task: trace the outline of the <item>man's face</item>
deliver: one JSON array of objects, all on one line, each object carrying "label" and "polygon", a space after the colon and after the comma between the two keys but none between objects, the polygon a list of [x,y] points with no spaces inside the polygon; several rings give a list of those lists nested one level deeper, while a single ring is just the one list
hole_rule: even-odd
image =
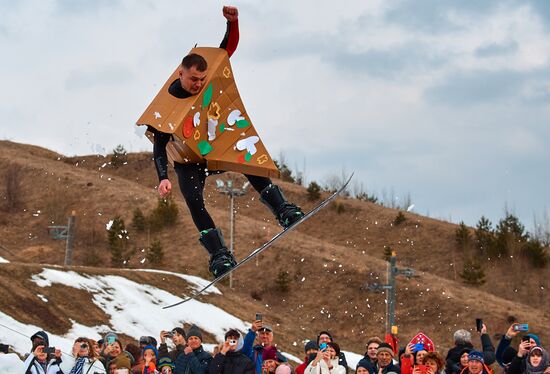
[{"label": "man's face", "polygon": [[186,343],[184,336],[175,331],[173,332],[175,334],[173,335],[172,340],[175,345],[185,345]]},{"label": "man's face", "polygon": [[331,342],[331,339],[329,335],[325,334],[321,334],[319,337],[319,344],[323,343],[327,343]]},{"label": "man's face", "polygon": [[226,341],[229,343],[229,349],[230,351],[234,351],[237,349],[238,337],[234,336],[228,336]]},{"label": "man's face", "polygon": [[192,337],[189,337],[187,342],[189,347],[194,350],[200,347],[202,343],[201,339],[195,336],[190,336]]},{"label": "man's face", "polygon": [[392,357],[390,353],[386,352],[381,352],[377,354],[378,363],[380,367],[385,367],[389,366],[392,360]]},{"label": "man's face", "polygon": [[367,347],[367,353],[368,357],[372,360],[376,360],[377,356],[377,351],[379,344],[377,343],[370,343]]},{"label": "man's face", "polygon": [[271,360],[271,359],[269,360],[265,360],[263,363],[266,368],[267,368],[270,373],[274,373],[277,367],[277,364],[275,360]]},{"label": "man's face", "polygon": [[272,345],[273,339],[273,334],[271,331],[265,330],[263,330],[259,332],[259,339],[261,344],[265,346]]},{"label": "man's face", "polygon": [[470,362],[469,360],[468,366],[470,374],[477,374],[481,373],[483,368],[483,364],[480,361],[476,360],[471,360]]},{"label": "man's face", "polygon": [[207,71],[201,72],[196,69],[196,66],[192,66],[192,67],[188,69],[182,66],[179,72],[179,78],[182,88],[193,95],[195,95],[199,93],[204,85],[205,81],[206,81]]}]

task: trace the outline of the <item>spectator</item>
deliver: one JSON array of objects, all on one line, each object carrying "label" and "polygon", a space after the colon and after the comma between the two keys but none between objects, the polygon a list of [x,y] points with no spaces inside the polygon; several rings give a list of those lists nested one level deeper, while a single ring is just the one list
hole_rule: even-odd
[{"label": "spectator", "polygon": [[478,351],[472,350],[468,356],[468,366],[462,370],[461,374],[491,374],[492,372],[487,366],[484,361],[484,357],[483,353]]},{"label": "spectator", "polygon": [[144,363],[142,351],[136,344],[130,343],[125,346],[125,351],[131,354],[134,359],[131,370],[132,374],[141,374],[143,370],[144,366]]},{"label": "spectator", "polygon": [[158,352],[155,346],[151,345],[148,345],[143,348],[143,354],[144,365],[142,373],[145,374],[149,374],[158,373],[156,365],[158,357]]},{"label": "spectator", "polygon": [[414,336],[407,345],[404,353],[401,357],[400,364],[401,370],[401,374],[417,374],[418,370],[415,371],[415,367],[419,365],[423,365],[424,359],[429,353],[435,351],[435,346],[432,340],[421,332]]},{"label": "spectator", "polygon": [[[175,327],[171,332],[171,334],[169,332],[163,330],[160,334],[160,339],[161,343],[159,347],[159,357],[169,357],[174,363],[178,356],[184,349],[186,345],[186,334],[183,328],[179,327]],[[170,335],[173,342],[175,346],[175,350],[168,351],[166,340]]]},{"label": "spectator", "polygon": [[265,346],[262,352],[263,358],[261,372],[263,374],[275,374],[278,364],[278,354],[277,350],[275,346]]},{"label": "spectator", "polygon": [[[326,331],[320,331],[317,338],[317,343],[319,347],[321,343],[327,343],[332,342],[334,341],[332,336],[330,332]],[[340,351],[339,356],[339,365],[343,366],[345,368],[346,372],[348,371],[348,367],[346,358],[344,353]]]},{"label": "spectator", "polygon": [[[471,342],[471,333],[463,329],[455,331],[454,336],[455,346],[449,350],[446,359],[446,372],[451,373],[454,366],[459,363],[461,354],[465,348],[474,349],[474,347]],[[479,332],[480,336],[484,361],[484,365],[490,365],[495,362],[496,358],[495,353],[495,349],[487,332],[487,328],[485,324],[482,324],[482,328]]]},{"label": "spectator", "polygon": [[[510,346],[512,339],[520,333],[514,328],[518,323],[513,323],[508,329],[504,336],[501,339],[496,350],[496,360],[500,366],[505,367],[505,372],[511,363],[513,358],[518,354],[517,350]],[[541,346],[540,340],[538,336],[534,334],[527,334],[523,337],[529,339],[530,345],[535,346]]]},{"label": "spectator", "polygon": [[213,357],[202,348],[202,334],[197,326],[192,325],[187,334],[187,345],[181,353],[177,356],[174,373],[177,374],[203,374],[207,373],[207,369],[209,364]]},{"label": "spectator", "polygon": [[[423,359],[422,364],[427,366],[427,374],[445,374],[445,362],[443,358],[439,353],[435,352],[428,352]],[[414,374],[421,374],[418,369],[416,373],[413,371]]]},{"label": "spectator", "polygon": [[164,356],[166,357],[160,357],[158,363],[158,370],[159,370],[161,374],[172,374],[175,367],[175,366],[173,362],[169,356]]},{"label": "spectator", "polygon": [[464,348],[461,353],[460,358],[460,360],[458,364],[454,364],[451,372],[446,374],[458,374],[464,370],[468,365],[468,359],[469,353],[473,350],[469,348]]},{"label": "spectator", "polygon": [[225,334],[225,340],[221,346],[218,353],[214,357],[209,365],[208,370],[208,374],[255,374],[255,368],[253,362],[244,353],[237,351],[237,344],[241,334],[236,330],[232,329]]},{"label": "spectator", "polygon": [[317,344],[313,341],[308,341],[305,346],[304,348],[305,352],[305,355],[304,362],[297,367],[296,370],[296,374],[304,374],[305,369],[306,369],[310,362],[314,360],[317,355],[318,349],[318,348]]},{"label": "spectator", "polygon": [[[58,349],[54,349],[54,354],[46,352],[47,347],[44,340],[42,343],[38,343],[32,352],[27,358],[24,363],[25,371],[26,374],[56,374],[61,371],[60,365],[61,361],[61,351]],[[35,343],[35,339],[34,341],[31,336],[34,345]]]},{"label": "spectator", "polygon": [[373,372],[377,361],[377,351],[379,346],[383,341],[378,337],[372,337],[367,341],[366,346],[366,351],[364,356],[359,362],[357,366],[358,367],[360,366],[372,372]]},{"label": "spectator", "polygon": [[[274,346],[273,342],[274,340],[273,329],[268,325],[263,325],[263,320],[255,320],[244,339],[243,345],[241,352],[248,356],[255,364],[256,374],[262,374],[263,358],[263,353],[264,347],[270,346]],[[275,351],[277,356],[276,358],[278,362],[287,362],[286,358],[276,350]],[[254,345],[254,341],[257,333],[258,335],[259,344]]]},{"label": "spectator", "polygon": [[392,348],[390,344],[386,343],[381,343],[378,348],[377,353],[377,362],[374,368],[376,370],[370,374],[400,373],[400,366],[393,364],[394,353]]},{"label": "spectator", "polygon": [[102,362],[98,360],[90,342],[86,337],[79,337],[74,342],[72,350],[72,355],[64,355],[60,367],[63,373],[77,374],[94,373],[106,373],[106,370]]},{"label": "spectator", "polygon": [[38,331],[30,337],[32,344],[31,352],[34,352],[36,347],[39,345],[43,345],[44,347],[48,347],[49,345],[49,338],[46,332],[42,331]]},{"label": "spectator", "polygon": [[[323,342],[314,360],[309,364],[305,371],[305,374],[346,374],[346,369],[344,366],[339,364],[339,359],[340,349],[337,343],[331,342]],[[326,348],[322,349],[324,344],[326,344]]]},{"label": "spectator", "polygon": [[524,338],[529,338],[525,336],[519,345],[516,356],[512,360],[507,371],[508,374],[530,374],[534,373],[543,374],[548,364],[548,354],[541,346],[532,345],[531,341]]},{"label": "spectator", "polygon": [[[367,361],[362,360],[360,360],[356,368],[355,374],[368,374],[372,372],[366,367],[362,365]],[[371,369],[374,370],[374,368]]]},{"label": "spectator", "polygon": [[[117,339],[113,342],[104,344],[105,347],[101,355],[105,361],[105,367],[109,369],[110,362],[114,360],[119,359],[118,367],[120,370],[120,362],[123,362],[125,366],[123,367],[127,367],[130,372],[133,364],[134,358],[130,353],[122,350],[122,343]],[[105,342],[113,341],[111,340],[105,339]]]}]

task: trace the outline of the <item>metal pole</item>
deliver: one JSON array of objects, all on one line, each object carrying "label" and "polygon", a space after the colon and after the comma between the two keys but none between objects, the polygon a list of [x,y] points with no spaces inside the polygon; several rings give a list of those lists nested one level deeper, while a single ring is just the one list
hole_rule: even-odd
[{"label": "metal pole", "polygon": [[66,249],[64,265],[68,266],[72,265],[72,253],[74,234],[74,229],[76,217],[76,212],[72,211],[70,216],[69,217],[67,230]]},{"label": "metal pole", "polygon": [[[233,247],[234,239],[234,195],[231,191],[230,194],[230,251],[234,256],[234,245]],[[233,273],[232,271],[229,275],[229,286],[231,290],[233,287]]]},{"label": "metal pole", "polygon": [[396,298],[395,283],[395,276],[397,268],[396,267],[396,256],[393,252],[390,260],[389,273],[388,271],[389,280],[388,285],[389,283],[388,295],[389,293],[388,300],[388,314],[387,319],[388,325],[386,328],[386,333],[391,333],[391,329],[395,324],[395,302]]}]

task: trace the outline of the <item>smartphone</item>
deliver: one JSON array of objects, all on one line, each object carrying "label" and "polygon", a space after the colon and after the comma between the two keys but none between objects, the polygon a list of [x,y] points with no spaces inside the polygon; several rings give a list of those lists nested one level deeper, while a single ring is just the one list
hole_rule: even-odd
[{"label": "smartphone", "polygon": [[482,332],[481,331],[483,327],[483,320],[479,318],[476,318],[476,329],[478,332]]},{"label": "smartphone", "polygon": [[325,351],[326,350],[328,346],[327,343],[322,343],[319,346],[319,348],[321,351]]},{"label": "smartphone", "polygon": [[513,328],[514,331],[528,332],[529,328],[528,324],[524,323],[526,324],[515,324]]},{"label": "smartphone", "polygon": [[263,318],[262,313],[256,313],[255,317],[255,321],[256,320],[262,321]]},{"label": "smartphone", "polygon": [[523,336],[521,339],[521,341],[525,341],[529,342],[530,341],[530,337],[528,336]]},{"label": "smartphone", "polygon": [[233,346],[237,344],[237,341],[235,340],[229,340],[229,344]]},{"label": "smartphone", "polygon": [[171,338],[173,338],[174,334],[174,331],[170,331],[166,333],[166,337]]},{"label": "smartphone", "polygon": [[423,350],[424,350],[424,344],[420,343],[416,343],[418,344],[414,344],[412,348],[413,350],[413,352],[417,352]]},{"label": "smartphone", "polygon": [[419,369],[421,374],[426,374],[427,372],[427,366],[425,365],[417,365],[416,367]]},{"label": "smartphone", "polygon": [[115,342],[116,338],[115,336],[109,336],[107,339],[107,343],[109,344],[113,344]]}]

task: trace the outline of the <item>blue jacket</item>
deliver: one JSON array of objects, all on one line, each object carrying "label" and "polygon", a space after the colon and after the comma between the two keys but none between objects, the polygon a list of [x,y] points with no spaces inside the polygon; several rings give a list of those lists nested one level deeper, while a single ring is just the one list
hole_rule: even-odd
[{"label": "blue jacket", "polygon": [[[250,328],[244,339],[243,346],[241,352],[250,358],[254,362],[256,370],[256,374],[262,374],[263,358],[262,359],[263,346],[261,345],[253,346],[256,335],[256,333],[252,330]],[[285,362],[288,360],[277,350],[277,361],[281,362]]]}]

